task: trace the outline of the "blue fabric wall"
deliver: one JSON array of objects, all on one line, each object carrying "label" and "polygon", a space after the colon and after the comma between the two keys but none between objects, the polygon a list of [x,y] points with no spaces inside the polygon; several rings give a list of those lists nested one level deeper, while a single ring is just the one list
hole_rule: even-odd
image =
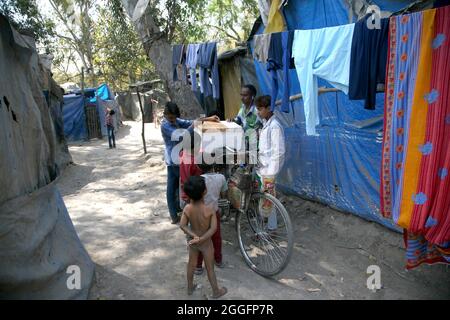
[{"label": "blue fabric wall", "polygon": [[[317,129],[318,137],[306,136],[303,102],[300,98],[291,104],[291,113],[277,113],[285,126],[286,146],[287,150],[285,165],[279,176],[278,183],[279,188],[326,204],[339,210],[352,213],[368,220],[377,222],[393,230],[400,231],[391,221],[382,217],[380,213],[379,191],[384,103],[384,94],[377,94],[376,110],[364,110],[363,101],[351,101],[343,92],[319,94],[319,106],[321,122]],[[284,11],[289,30],[304,29],[313,29],[340,25],[349,23],[348,10],[345,2],[340,0],[290,0]],[[254,61],[261,94],[271,94],[270,78],[264,63]],[[374,1],[382,10],[397,11],[412,1],[384,1]],[[301,92],[295,69],[290,71],[290,96]],[[281,98],[284,89],[280,70],[278,98]],[[332,87],[326,82],[319,79],[319,86]],[[262,26],[258,33],[264,32]]]},{"label": "blue fabric wall", "polygon": [[[70,141],[75,141],[85,139],[87,139],[88,135],[84,110],[83,99],[81,95],[65,95],[64,100],[63,112],[64,130],[65,137]],[[99,117],[100,125],[103,136],[107,136],[107,130],[105,124],[105,107],[102,101],[114,100],[114,96],[107,84],[102,84],[97,89],[93,88],[87,88],[84,90],[86,99],[86,104],[96,104]],[[79,94],[82,92],[78,91],[77,93]],[[97,103],[97,98],[99,99]]]},{"label": "blue fabric wall", "polygon": [[80,140],[87,139],[88,135],[87,131],[85,114],[84,109],[83,96],[79,95],[65,95],[64,98],[63,114],[64,130],[64,135],[68,141],[75,141]]}]

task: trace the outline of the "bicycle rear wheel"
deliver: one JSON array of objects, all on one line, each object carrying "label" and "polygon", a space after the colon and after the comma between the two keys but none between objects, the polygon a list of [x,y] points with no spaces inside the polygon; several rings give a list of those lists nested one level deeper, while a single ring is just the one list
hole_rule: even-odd
[{"label": "bicycle rear wheel", "polygon": [[[266,277],[275,275],[281,272],[288,264],[292,253],[293,243],[293,234],[291,220],[286,210],[280,201],[268,193],[255,192],[251,194],[248,207],[245,212],[241,210],[237,213],[236,220],[236,229],[241,252],[248,266],[257,273]],[[260,205],[263,203],[271,205],[270,215],[264,216]]]}]

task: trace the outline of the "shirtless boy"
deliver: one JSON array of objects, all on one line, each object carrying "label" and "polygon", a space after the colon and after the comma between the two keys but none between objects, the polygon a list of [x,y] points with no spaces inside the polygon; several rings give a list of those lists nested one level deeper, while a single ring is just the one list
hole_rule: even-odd
[{"label": "shirtless boy", "polygon": [[188,243],[189,247],[189,259],[187,269],[188,295],[192,295],[195,288],[193,283],[194,271],[196,267],[198,255],[201,251],[203,255],[209,281],[212,287],[213,293],[213,298],[218,298],[226,294],[227,289],[224,287],[219,288],[214,270],[214,251],[211,236],[215,233],[217,226],[217,221],[215,213],[213,209],[205,205],[204,198],[206,191],[205,181],[203,177],[199,176],[191,176],[184,185],[184,191],[191,201],[184,209],[180,223],[180,227],[189,237]]}]

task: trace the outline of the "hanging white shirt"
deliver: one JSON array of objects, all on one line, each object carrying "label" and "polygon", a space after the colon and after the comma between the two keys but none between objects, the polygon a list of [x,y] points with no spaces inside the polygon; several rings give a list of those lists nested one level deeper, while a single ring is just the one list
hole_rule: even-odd
[{"label": "hanging white shirt", "polygon": [[282,126],[274,114],[268,121],[264,119],[263,122],[263,127],[260,133],[259,142],[257,173],[262,176],[276,176],[281,169],[284,163],[285,153],[285,146],[284,131]]},{"label": "hanging white shirt", "polygon": [[336,88],[347,94],[349,84],[350,68],[351,48],[355,23],[340,26],[309,30],[296,30],[294,34],[292,53],[302,93],[305,113],[306,129],[307,135],[316,135],[315,126],[319,124],[318,98],[318,91],[317,76],[327,81]]}]

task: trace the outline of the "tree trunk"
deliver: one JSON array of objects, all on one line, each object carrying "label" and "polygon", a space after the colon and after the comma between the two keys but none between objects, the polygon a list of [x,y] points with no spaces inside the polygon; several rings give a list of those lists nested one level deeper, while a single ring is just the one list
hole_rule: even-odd
[{"label": "tree trunk", "polygon": [[[195,118],[204,113],[197,99],[191,89],[189,85],[185,85],[180,81],[173,82],[172,57],[172,52],[171,45],[168,41],[166,36],[160,30],[147,10],[146,13],[138,20],[134,24],[140,38],[143,43],[144,48],[150,60],[153,64],[160,79],[164,81],[168,95],[173,102],[177,103],[180,109],[182,117],[189,118]],[[122,0],[122,3],[129,16],[132,16],[137,0]]]}]

